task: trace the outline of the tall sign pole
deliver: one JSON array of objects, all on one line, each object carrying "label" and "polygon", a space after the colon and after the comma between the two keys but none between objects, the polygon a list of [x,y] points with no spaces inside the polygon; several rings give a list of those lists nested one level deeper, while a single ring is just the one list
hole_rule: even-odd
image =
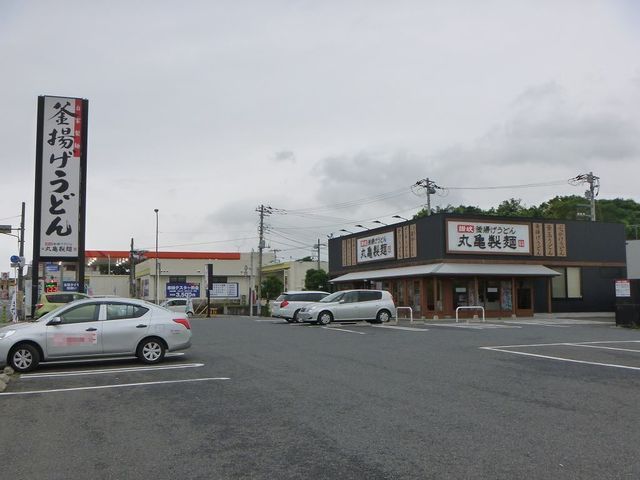
[{"label": "tall sign pole", "polygon": [[36,149],[36,163],[34,209],[34,231],[32,273],[32,300],[31,311],[33,316],[38,297],[40,264],[46,262],[75,263],[79,290],[84,292],[86,202],[88,111],[88,100],[78,98],[47,96],[38,96]]}]

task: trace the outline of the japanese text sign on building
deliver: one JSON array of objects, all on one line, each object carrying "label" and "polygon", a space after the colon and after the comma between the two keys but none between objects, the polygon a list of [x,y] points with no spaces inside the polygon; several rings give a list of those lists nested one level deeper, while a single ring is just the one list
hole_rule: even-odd
[{"label": "japanese text sign on building", "polygon": [[530,229],[529,224],[490,223],[468,220],[457,221],[447,220],[447,252],[452,253],[499,254],[531,254]]},{"label": "japanese text sign on building", "polygon": [[79,290],[79,282],[75,281],[63,281],[62,284],[62,291],[67,292],[78,292]]},{"label": "japanese text sign on building", "polygon": [[39,135],[37,148],[39,153],[37,160],[37,180],[36,187],[40,201],[38,216],[40,225],[36,225],[40,232],[39,253],[41,257],[74,258],[79,256],[80,228],[80,206],[83,202],[81,183],[82,164],[81,160],[83,140],[82,135],[84,129],[83,104],[86,100],[71,98],[44,96],[40,108]]},{"label": "japanese text sign on building", "polygon": [[211,298],[237,298],[239,295],[238,283],[233,282],[231,283],[213,283],[210,292]]},{"label": "japanese text sign on building", "polygon": [[200,283],[166,283],[166,298],[184,298],[188,297],[193,298],[200,298]]},{"label": "japanese text sign on building", "polygon": [[357,239],[357,262],[361,263],[373,261],[391,259],[395,257],[395,253],[394,232],[392,231],[387,232],[363,238],[361,237]]}]

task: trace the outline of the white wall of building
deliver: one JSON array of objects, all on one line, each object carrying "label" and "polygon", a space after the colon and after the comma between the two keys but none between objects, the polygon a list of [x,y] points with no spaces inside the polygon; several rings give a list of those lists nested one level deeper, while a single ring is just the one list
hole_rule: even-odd
[{"label": "white wall of building", "polygon": [[84,276],[87,282],[88,292],[91,295],[113,295],[121,297],[129,297],[129,275],[102,275],[94,273],[91,273]]},{"label": "white wall of building", "polygon": [[[288,291],[305,290],[305,284],[306,272],[311,269],[317,269],[318,265],[318,261],[292,261],[278,264],[273,264],[266,267],[263,271],[265,275],[271,275],[276,276],[283,281],[284,291]],[[328,262],[320,261],[320,268],[325,271],[328,271]]]},{"label": "white wall of building", "polygon": [[632,279],[640,279],[640,240],[628,240],[626,243],[626,251],[627,273],[627,278]]}]

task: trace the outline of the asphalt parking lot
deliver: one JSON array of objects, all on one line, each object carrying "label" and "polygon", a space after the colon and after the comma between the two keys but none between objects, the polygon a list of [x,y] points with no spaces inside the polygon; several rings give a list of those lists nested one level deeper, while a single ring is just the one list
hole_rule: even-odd
[{"label": "asphalt parking lot", "polygon": [[218,317],[193,320],[193,348],[150,368],[131,359],[46,365],[32,373],[13,379],[0,397],[2,465],[0,475],[4,478],[135,478],[151,475],[157,478],[506,478],[639,478],[640,468],[636,446],[640,444],[640,417],[637,413],[640,382],[640,331],[617,328],[610,320],[532,319],[462,323],[443,322],[372,325],[362,322],[325,326],[292,324],[269,318]]}]

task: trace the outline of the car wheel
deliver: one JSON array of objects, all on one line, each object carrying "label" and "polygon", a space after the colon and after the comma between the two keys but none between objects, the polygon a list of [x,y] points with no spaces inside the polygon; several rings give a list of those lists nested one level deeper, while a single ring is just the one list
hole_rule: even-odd
[{"label": "car wheel", "polygon": [[293,315],[292,321],[297,323],[301,322],[298,318],[298,316],[299,310],[296,310]]},{"label": "car wheel", "polygon": [[28,372],[36,368],[40,361],[40,355],[37,349],[33,345],[27,344],[19,344],[11,350],[9,363],[14,370],[21,373]]},{"label": "car wheel", "polygon": [[137,350],[137,356],[143,363],[152,364],[159,363],[164,358],[165,352],[164,344],[157,338],[147,338],[140,343]]},{"label": "car wheel", "polygon": [[318,318],[317,323],[321,325],[327,325],[333,321],[333,317],[331,313],[328,311],[322,311],[318,316]]},{"label": "car wheel", "polygon": [[387,310],[382,310],[377,314],[376,319],[377,323],[385,323],[389,321],[391,317],[390,312]]}]

